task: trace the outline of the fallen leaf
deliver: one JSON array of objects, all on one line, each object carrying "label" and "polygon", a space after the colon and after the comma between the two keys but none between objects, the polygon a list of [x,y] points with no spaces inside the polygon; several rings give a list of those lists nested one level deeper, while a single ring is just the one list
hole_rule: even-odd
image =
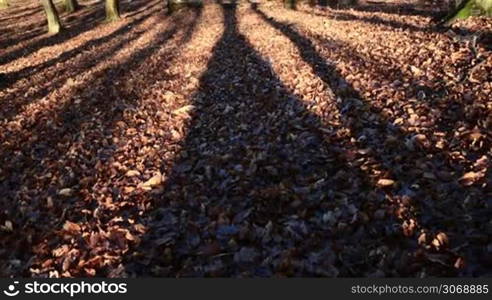
[{"label": "fallen leaf", "polygon": [[154,188],[161,185],[162,181],[162,175],[159,173],[158,173],[142,184],[141,187],[145,189],[149,189]]},{"label": "fallen leaf", "polygon": [[389,187],[394,185],[395,183],[395,181],[391,179],[379,179],[377,183],[377,186],[380,187]]},{"label": "fallen leaf", "polygon": [[124,175],[128,177],[140,176],[142,174],[139,171],[135,170],[130,170]]},{"label": "fallen leaf", "polygon": [[477,172],[471,171],[466,173],[459,179],[459,181],[460,183],[465,186],[469,186],[472,185],[484,177],[485,173],[486,172]]},{"label": "fallen leaf", "polygon": [[65,188],[61,190],[57,193],[61,196],[67,197],[71,196],[73,192],[72,189],[68,188]]},{"label": "fallen leaf", "polygon": [[66,221],[63,226],[63,229],[66,231],[73,233],[77,233],[81,231],[81,227],[77,223],[69,222],[71,221]]},{"label": "fallen leaf", "polygon": [[191,112],[195,110],[195,106],[193,105],[187,105],[173,111],[173,114],[178,115],[187,115]]}]

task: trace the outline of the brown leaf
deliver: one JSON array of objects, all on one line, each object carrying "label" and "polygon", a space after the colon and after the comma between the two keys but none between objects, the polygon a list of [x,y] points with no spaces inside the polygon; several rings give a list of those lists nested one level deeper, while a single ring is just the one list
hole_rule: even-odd
[{"label": "brown leaf", "polygon": [[379,187],[389,187],[394,185],[395,183],[395,181],[391,179],[379,179],[376,185]]},{"label": "brown leaf", "polygon": [[485,173],[486,172],[477,172],[471,171],[466,173],[459,179],[459,181],[460,183],[465,186],[469,186],[472,185],[484,177]]},{"label": "brown leaf", "polygon": [[57,193],[61,196],[68,197],[72,195],[73,193],[72,189],[68,188],[65,188],[61,190]]},{"label": "brown leaf", "polygon": [[195,110],[195,106],[193,105],[187,105],[173,111],[173,114],[178,115],[189,115],[190,113],[191,112]]},{"label": "brown leaf", "polygon": [[140,176],[142,174],[139,171],[135,170],[130,170],[124,175],[128,177]]},{"label": "brown leaf", "polygon": [[152,177],[141,185],[142,188],[147,189],[151,189],[161,185],[162,181],[162,175],[159,173],[158,173]]},{"label": "brown leaf", "polygon": [[9,232],[13,232],[13,230],[14,230],[12,221],[8,220],[7,219],[2,227],[1,225],[2,230]]},{"label": "brown leaf", "polygon": [[425,245],[427,242],[426,234],[427,233],[423,232],[419,235],[418,240],[418,244],[421,245]]},{"label": "brown leaf", "polygon": [[66,221],[64,225],[63,224],[63,229],[66,231],[73,233],[79,233],[81,231],[81,227],[77,223],[69,222],[71,221]]}]

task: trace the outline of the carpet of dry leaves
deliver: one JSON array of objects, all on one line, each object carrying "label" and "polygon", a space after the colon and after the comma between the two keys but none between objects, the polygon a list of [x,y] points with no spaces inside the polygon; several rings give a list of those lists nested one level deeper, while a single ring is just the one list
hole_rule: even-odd
[{"label": "carpet of dry leaves", "polygon": [[167,16],[162,0],[122,2],[125,19],[105,25],[102,2],[82,1],[83,9],[73,15],[61,14],[66,31],[56,36],[46,35],[44,16],[36,0],[0,12],[0,275],[46,277],[104,276],[194,276],[250,277],[255,276],[361,276],[382,277],[405,276],[492,276],[492,91],[491,20],[475,18],[449,28],[432,27],[431,16],[412,10],[378,12],[374,10],[313,8],[303,5],[293,12],[272,3],[227,5],[211,4]]}]

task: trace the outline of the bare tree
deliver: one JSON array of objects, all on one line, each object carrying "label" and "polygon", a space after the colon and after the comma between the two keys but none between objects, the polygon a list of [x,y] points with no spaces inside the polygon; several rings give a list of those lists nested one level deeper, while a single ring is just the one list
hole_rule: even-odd
[{"label": "bare tree", "polygon": [[66,12],[70,12],[70,13],[75,11],[78,10],[79,6],[77,0],[64,0],[64,4],[65,10]]},{"label": "bare tree", "polygon": [[[167,3],[168,13],[172,13],[182,8],[197,8],[202,7],[203,3],[202,0],[168,0]],[[230,0],[228,1],[232,4],[236,3],[236,0]]]},{"label": "bare tree", "polygon": [[296,9],[296,0],[283,0],[284,6],[286,8],[292,9]]},{"label": "bare tree", "polygon": [[62,28],[58,14],[58,13],[54,5],[52,0],[41,0],[41,2],[44,8],[46,15],[48,23],[48,32],[54,34],[59,33]]},{"label": "bare tree", "polygon": [[0,8],[7,8],[9,5],[8,0],[0,0]]},{"label": "bare tree", "polygon": [[105,10],[106,12],[106,21],[111,22],[115,21],[120,20],[120,13],[119,0],[106,0]]},{"label": "bare tree", "polygon": [[186,6],[186,0],[169,0],[167,1],[168,7],[168,13],[172,13]]}]

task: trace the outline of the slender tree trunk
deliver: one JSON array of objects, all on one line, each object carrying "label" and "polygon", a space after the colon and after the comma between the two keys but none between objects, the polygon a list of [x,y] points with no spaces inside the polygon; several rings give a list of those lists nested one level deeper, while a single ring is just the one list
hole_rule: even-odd
[{"label": "slender tree trunk", "polygon": [[284,2],[284,6],[285,8],[294,9],[295,11],[296,7],[296,0],[283,0]]},{"label": "slender tree trunk", "polygon": [[8,0],[0,0],[0,8],[7,8],[9,5]]},{"label": "slender tree trunk", "polygon": [[111,22],[116,21],[120,19],[120,15],[119,0],[106,0],[105,10],[106,12],[106,21]]},{"label": "slender tree trunk", "polygon": [[53,0],[41,0],[41,2],[44,8],[47,17],[48,25],[48,32],[54,34],[60,32],[61,28],[62,28],[60,22],[59,18],[58,13],[52,1]]},{"label": "slender tree trunk", "polygon": [[79,6],[77,0],[64,0],[64,3],[65,11],[70,13],[75,11],[78,10]]},{"label": "slender tree trunk", "polygon": [[170,13],[170,14],[186,6],[186,1],[184,0],[169,0],[167,1],[168,5],[168,13]]}]

